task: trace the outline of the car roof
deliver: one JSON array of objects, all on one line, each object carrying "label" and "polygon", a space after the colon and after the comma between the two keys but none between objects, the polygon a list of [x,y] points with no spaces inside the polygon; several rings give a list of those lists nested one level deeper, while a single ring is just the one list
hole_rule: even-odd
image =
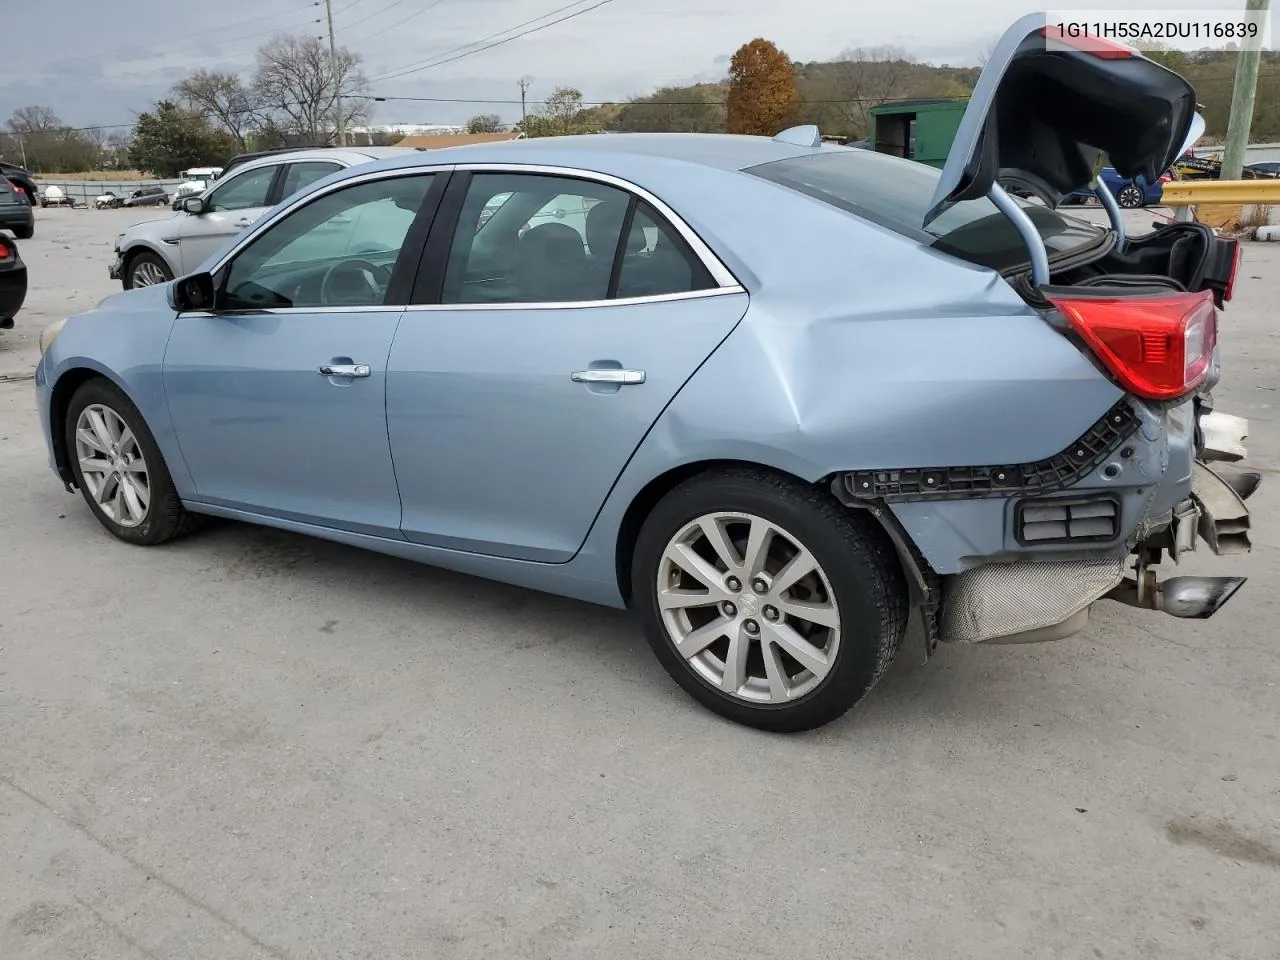
[{"label": "car roof", "polygon": [[631,168],[637,159],[654,158],[735,172],[763,163],[834,150],[853,149],[827,143],[817,148],[785,143],[763,137],[723,134],[623,133],[523,139],[425,150],[378,163],[378,169],[420,165],[424,163],[477,163],[481,162],[535,164],[575,167],[609,173],[612,169]]},{"label": "car roof", "polygon": [[352,164],[357,164],[409,154],[418,155],[414,148],[380,147],[319,147],[267,152],[240,163],[229,162],[229,166],[224,175],[262,166],[284,162],[337,160]]}]

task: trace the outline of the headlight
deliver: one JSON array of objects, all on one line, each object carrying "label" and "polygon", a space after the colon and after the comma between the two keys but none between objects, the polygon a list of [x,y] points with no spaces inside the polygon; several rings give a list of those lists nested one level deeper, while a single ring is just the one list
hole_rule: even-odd
[{"label": "headlight", "polygon": [[66,322],[65,318],[47,326],[41,333],[39,340],[39,346],[42,357],[44,355],[57,337]]}]

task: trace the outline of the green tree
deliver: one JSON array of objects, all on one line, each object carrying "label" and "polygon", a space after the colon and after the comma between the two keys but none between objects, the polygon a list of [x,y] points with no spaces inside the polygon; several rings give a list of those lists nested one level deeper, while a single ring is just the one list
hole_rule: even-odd
[{"label": "green tree", "polygon": [[470,118],[467,123],[467,133],[472,134],[478,134],[495,133],[503,131],[505,126],[497,114],[482,114]]},{"label": "green tree", "polygon": [[633,98],[619,110],[614,128],[628,132],[721,132],[726,128],[725,89],[722,84],[697,84],[683,87],[665,87],[648,96]]},{"label": "green tree", "polygon": [[785,127],[794,117],[797,97],[797,76],[792,61],[772,42],[757,38],[739,48],[730,61],[726,130],[731,133],[772,136]]},{"label": "green tree", "polygon": [[172,177],[182,170],[193,166],[221,165],[237,151],[236,140],[224,130],[214,129],[203,115],[185,110],[170,100],[157,102],[154,111],[142,113],[137,120],[128,154],[130,162],[138,169],[160,177]]},{"label": "green tree", "polygon": [[584,132],[583,103],[583,95],[578,89],[567,87],[557,87],[542,105],[526,117],[523,128],[527,137],[564,136]]}]

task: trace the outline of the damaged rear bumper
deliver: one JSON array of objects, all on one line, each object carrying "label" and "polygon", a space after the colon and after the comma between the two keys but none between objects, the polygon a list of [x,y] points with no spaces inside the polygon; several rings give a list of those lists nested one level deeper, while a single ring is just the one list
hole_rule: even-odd
[{"label": "damaged rear bumper", "polygon": [[1260,485],[1261,475],[1222,464],[1244,459],[1247,420],[1209,412],[1200,418],[1203,446],[1193,466],[1190,496],[1177,505],[1168,526],[1140,545],[1132,556],[1100,559],[986,564],[947,578],[939,632],[940,641],[964,643],[1021,643],[1061,639],[1085,628],[1092,604],[1104,598],[1182,618],[1205,619],[1220,609],[1246,581],[1241,577],[1180,576],[1161,581],[1151,566],[1167,551],[1175,563],[1202,540],[1214,555],[1231,556],[1250,552],[1250,512],[1245,502]]}]

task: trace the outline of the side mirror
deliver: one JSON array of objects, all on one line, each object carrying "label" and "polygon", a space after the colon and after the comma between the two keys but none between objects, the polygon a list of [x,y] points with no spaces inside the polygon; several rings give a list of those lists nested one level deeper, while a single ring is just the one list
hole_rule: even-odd
[{"label": "side mirror", "polygon": [[199,215],[205,213],[205,199],[201,196],[194,196],[183,199],[181,208],[190,214]]},{"label": "side mirror", "polygon": [[170,305],[177,312],[195,312],[212,310],[215,303],[215,289],[211,274],[205,272],[182,277],[170,284],[168,288],[168,297]]}]

